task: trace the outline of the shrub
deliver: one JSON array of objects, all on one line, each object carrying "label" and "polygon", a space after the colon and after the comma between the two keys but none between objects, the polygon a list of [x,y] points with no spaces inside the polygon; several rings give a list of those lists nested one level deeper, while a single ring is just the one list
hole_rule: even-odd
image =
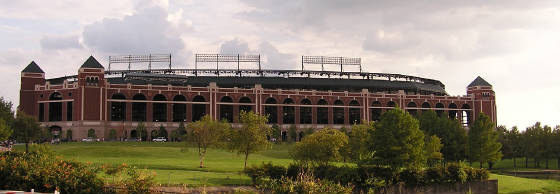
[{"label": "shrub", "polygon": [[123,188],[125,193],[130,194],[141,194],[148,193],[150,188],[155,185],[154,179],[155,175],[155,173],[151,172],[151,173],[145,170],[139,170],[135,167],[131,167],[126,169],[126,174],[129,178],[121,180],[118,184],[119,188]]},{"label": "shrub", "polygon": [[252,180],[253,184],[257,184],[260,180],[264,178],[279,179],[282,177],[286,176],[286,172],[287,170],[285,167],[277,165],[273,165],[273,164],[269,162],[270,163],[263,163],[259,166],[254,165],[246,169],[245,172]]},{"label": "shrub", "polygon": [[399,180],[405,183],[406,186],[421,186],[426,184],[425,175],[425,171],[416,170],[410,169],[406,170],[405,170],[399,173]]},{"label": "shrub", "polygon": [[101,179],[97,177],[97,169],[80,163],[63,160],[55,156],[44,146],[40,146],[33,151],[26,153],[20,153],[8,152],[0,153],[0,189],[8,189],[27,190],[34,189],[40,192],[52,192],[57,188],[62,193],[103,193],[103,183]]},{"label": "shrub", "polygon": [[463,183],[467,181],[467,173],[465,172],[466,166],[461,164],[462,163],[450,163],[446,168],[446,178],[449,183]]},{"label": "shrub", "polygon": [[425,179],[426,183],[430,184],[435,183],[440,183],[444,182],[445,175],[444,168],[440,167],[432,167],[425,170]]},{"label": "shrub", "polygon": [[329,193],[333,193],[348,194],[352,193],[353,186],[349,185],[345,186],[331,181],[317,179],[313,177],[308,174],[301,173],[295,181],[287,177],[283,177],[280,179],[269,179],[265,180],[260,184],[256,187],[261,190],[265,193],[282,194],[308,194]]}]

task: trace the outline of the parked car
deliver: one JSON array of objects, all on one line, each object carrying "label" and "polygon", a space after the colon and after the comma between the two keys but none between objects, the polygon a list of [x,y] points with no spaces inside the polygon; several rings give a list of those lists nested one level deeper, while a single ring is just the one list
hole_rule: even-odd
[{"label": "parked car", "polygon": [[88,138],[84,138],[83,137],[82,142],[98,142],[101,140],[97,138],[93,138],[89,137]]},{"label": "parked car", "polygon": [[156,138],[155,138],[151,141],[156,142],[166,142],[166,138],[164,137],[158,137]]}]

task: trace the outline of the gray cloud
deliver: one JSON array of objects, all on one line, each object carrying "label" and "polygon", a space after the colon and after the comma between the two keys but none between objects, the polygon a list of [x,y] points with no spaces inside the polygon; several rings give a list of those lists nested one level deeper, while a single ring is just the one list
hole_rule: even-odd
[{"label": "gray cloud", "polygon": [[45,50],[55,50],[74,49],[79,49],[83,48],[79,41],[79,36],[77,35],[70,35],[66,36],[44,36],[40,41],[41,48]]},{"label": "gray cloud", "polygon": [[186,46],[180,37],[176,32],[175,25],[168,21],[168,12],[164,8],[157,6],[138,10],[135,14],[127,16],[121,19],[103,19],[102,21],[91,24],[84,27],[83,38],[84,44],[96,52],[107,53],[112,55],[119,54],[136,54],[159,53],[171,53],[176,54],[181,52]]},{"label": "gray cloud", "polygon": [[253,50],[249,48],[249,42],[236,38],[231,40],[223,42],[220,47],[220,53],[225,54],[260,54],[261,58],[262,68],[267,69],[293,69],[297,63],[296,63],[295,59],[295,55],[281,52],[273,45],[269,42],[265,41],[261,42],[256,49]]}]

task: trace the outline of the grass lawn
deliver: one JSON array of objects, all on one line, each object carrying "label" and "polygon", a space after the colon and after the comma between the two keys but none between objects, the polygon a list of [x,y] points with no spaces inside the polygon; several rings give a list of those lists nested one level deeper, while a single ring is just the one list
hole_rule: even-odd
[{"label": "grass lawn", "polygon": [[[525,158],[517,158],[515,164],[516,162],[516,170],[535,170],[539,169],[542,170],[546,169],[545,161],[540,161],[540,167],[536,168],[533,158],[529,158],[527,168],[525,166]],[[495,171],[513,171],[514,169],[514,164],[513,159],[504,159],[500,161],[499,161],[494,164],[493,169]],[[558,167],[558,163],[557,159],[549,159],[549,168],[547,169],[559,169]],[[478,162],[475,162],[471,165],[474,167],[478,167],[480,166]],[[487,164],[483,164],[484,169],[485,168],[489,168]]]},{"label": "grass lawn", "polygon": [[556,191],[556,192],[560,191],[560,181],[555,180],[535,179],[531,179],[511,176],[494,174],[490,174],[490,179],[498,179],[498,186],[500,194],[529,194]]},{"label": "grass lawn", "polygon": [[[231,152],[218,149],[209,149],[205,161],[205,168],[199,168],[199,162],[198,153],[194,148],[184,151],[182,147],[183,143],[169,142],[164,143],[142,142],[77,142],[75,143],[65,143],[51,146],[52,149],[64,158],[81,162],[91,163],[97,165],[109,164],[114,165],[126,164],[155,171],[156,175],[155,179],[157,183],[164,184],[180,185],[185,184],[189,186],[206,185],[245,185],[250,184],[250,178],[238,172],[243,171],[243,157]],[[249,156],[248,165],[255,164],[259,164],[263,162],[271,162],[275,164],[288,165],[293,161],[289,156],[289,150],[292,145],[286,144],[273,145],[272,149],[260,152]],[[23,145],[15,148],[19,150],[25,149]]]}]

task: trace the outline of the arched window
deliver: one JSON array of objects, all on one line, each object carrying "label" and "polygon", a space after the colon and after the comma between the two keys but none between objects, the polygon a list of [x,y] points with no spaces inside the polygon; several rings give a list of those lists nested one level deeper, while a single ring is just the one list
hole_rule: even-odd
[{"label": "arched window", "polygon": [[453,103],[449,104],[449,119],[457,119],[457,105]]},{"label": "arched window", "polygon": [[[116,101],[118,102],[113,101],[111,104],[110,111],[111,109],[111,121],[123,121],[127,118],[125,116],[126,114],[126,102],[123,101],[121,102]],[[124,94],[121,93],[117,93],[112,95],[111,99],[118,100],[126,100],[126,98]]]},{"label": "arched window", "polygon": [[[310,106],[301,106],[300,109],[300,123],[303,124],[311,124],[312,122],[312,107]],[[300,104],[303,105],[311,105],[311,101],[308,99],[303,99]]]},{"label": "arched window", "polygon": [[[186,120],[186,104],[184,103],[174,103],[173,106],[173,122],[185,122]],[[181,95],[175,95],[173,99],[174,102],[185,102],[187,101],[185,96]]]},{"label": "arched window", "polygon": [[341,100],[337,100],[334,102],[333,113],[333,120],[334,124],[344,124],[344,116],[345,118],[344,108],[342,107],[336,107],[339,106],[344,106],[344,104]]},{"label": "arched window", "polygon": [[276,107],[277,101],[273,98],[268,98],[267,100],[266,98],[265,104],[270,104],[265,106],[265,115],[268,115],[268,123],[275,123],[279,122],[277,120],[278,115],[277,114],[277,105]]},{"label": "arched window", "polygon": [[328,124],[328,106],[327,108],[328,102],[324,99],[320,99],[317,104],[319,106],[317,109],[317,115],[316,120],[317,118],[317,124]]},{"label": "arched window", "polygon": [[381,102],[377,101],[375,101],[372,103],[371,116],[371,120],[374,121],[379,121],[382,111],[382,106]]},{"label": "arched window", "polygon": [[132,120],[135,121],[146,121],[146,102],[134,102],[137,101],[144,101],[147,99],[146,98],[143,94],[139,93],[133,96],[132,109]]},{"label": "arched window", "polygon": [[394,101],[390,101],[387,103],[387,107],[396,107],[396,103]]},{"label": "arched window", "polygon": [[439,117],[443,117],[444,115],[444,105],[441,103],[437,103],[435,107],[436,107],[436,112]]},{"label": "arched window", "polygon": [[206,102],[204,97],[199,95],[193,98],[192,113],[192,122],[200,120],[206,113],[206,104],[202,103],[205,102]]},{"label": "arched window", "polygon": [[418,115],[417,114],[417,107],[416,103],[412,102],[409,102],[407,105],[407,110],[409,113],[410,114],[414,116]]},{"label": "arched window", "polygon": [[252,105],[248,105],[250,102],[251,104],[251,99],[247,97],[243,97],[239,100],[240,101],[238,102],[243,104],[239,105],[239,111],[241,111],[250,112],[252,109]]},{"label": "arched window", "polygon": [[429,111],[429,110],[431,107],[429,103],[428,102],[424,102],[423,104],[422,102],[422,113]]},{"label": "arched window", "polygon": [[467,127],[471,122],[471,116],[472,118],[470,107],[468,104],[463,104],[461,108],[462,110],[462,122],[463,126]]},{"label": "arched window", "polygon": [[[358,101],[356,100],[352,100],[348,105],[353,107],[349,108],[349,120],[350,124],[357,124],[361,123],[361,112],[359,107],[360,105]],[[354,108],[355,107],[357,108]]]},{"label": "arched window", "polygon": [[[167,104],[165,103],[160,103],[154,102],[152,106],[153,108],[152,116],[154,122],[166,122],[167,120]],[[166,101],[166,97],[165,96],[161,94],[158,94],[154,96],[153,101],[159,101],[163,102]]]},{"label": "arched window", "polygon": [[[234,122],[233,121],[233,105],[231,104],[220,104],[219,108],[220,112],[220,120],[225,119],[230,123]],[[221,98],[220,102],[223,103],[233,103],[233,102],[232,98],[228,96],[225,96]]]},{"label": "arched window", "polygon": [[50,95],[49,100],[56,100],[59,102],[49,102],[49,121],[62,121],[62,102],[61,102],[57,100],[62,100],[62,96],[59,92],[55,92]]},{"label": "arched window", "polygon": [[294,104],[294,101],[290,98],[288,98],[284,100],[283,105],[284,103],[283,110],[283,123],[286,124],[294,124],[295,122],[295,107],[293,106],[288,106]]}]

